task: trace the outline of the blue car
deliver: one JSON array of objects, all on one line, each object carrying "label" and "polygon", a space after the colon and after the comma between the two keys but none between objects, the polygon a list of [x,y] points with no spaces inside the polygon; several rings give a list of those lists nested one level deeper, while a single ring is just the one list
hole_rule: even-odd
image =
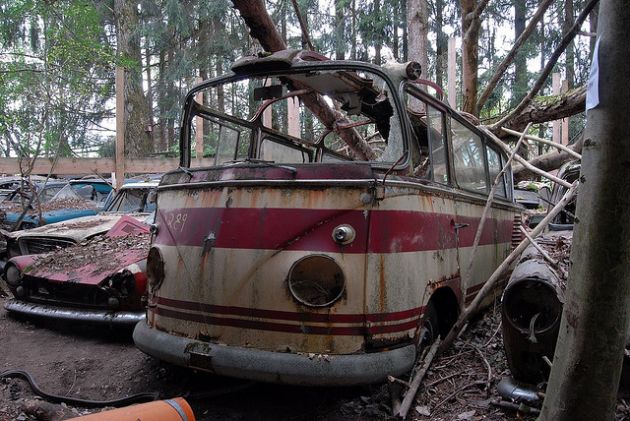
[{"label": "blue car", "polygon": [[[84,216],[95,215],[98,211],[96,204],[81,197],[68,182],[49,181],[49,182],[32,184],[32,188],[18,188],[0,204],[0,208],[4,213],[3,225],[11,230],[20,229],[27,229],[42,225],[63,221]],[[19,227],[15,226],[23,212],[24,207],[30,202],[30,206],[22,220]],[[33,189],[38,196],[31,201]]]}]

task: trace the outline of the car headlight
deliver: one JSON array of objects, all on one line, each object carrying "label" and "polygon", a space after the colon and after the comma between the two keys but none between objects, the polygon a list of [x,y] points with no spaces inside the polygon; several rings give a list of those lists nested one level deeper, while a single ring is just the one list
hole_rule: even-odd
[{"label": "car headlight", "polygon": [[330,257],[322,255],[306,256],[294,263],[289,272],[288,279],[288,287],[293,297],[302,304],[314,307],[323,307],[331,305],[341,297],[345,289],[345,277],[339,265]]},{"label": "car headlight", "polygon": [[5,272],[5,276],[8,284],[14,287],[16,287],[21,284],[22,280],[22,276],[21,271],[13,264],[9,264]]}]

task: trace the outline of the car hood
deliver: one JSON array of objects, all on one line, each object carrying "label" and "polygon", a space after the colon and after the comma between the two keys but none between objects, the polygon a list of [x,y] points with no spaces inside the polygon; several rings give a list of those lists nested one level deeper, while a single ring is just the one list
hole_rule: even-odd
[{"label": "car hood", "polygon": [[106,234],[83,243],[44,254],[19,256],[11,259],[9,262],[16,265],[25,275],[57,282],[66,282],[90,285],[98,285],[111,276],[124,270],[128,270],[134,273],[144,271],[150,243],[149,226],[129,216],[122,216]]},{"label": "car hood", "polygon": [[[21,238],[43,238],[66,239],[75,242],[79,242],[92,237],[106,232],[112,228],[122,217],[123,213],[102,213],[97,215],[86,216],[70,220],[42,226],[30,229],[11,232],[5,234],[11,238],[17,240]],[[127,215],[139,221],[143,221],[150,214],[146,213],[135,213]]]}]

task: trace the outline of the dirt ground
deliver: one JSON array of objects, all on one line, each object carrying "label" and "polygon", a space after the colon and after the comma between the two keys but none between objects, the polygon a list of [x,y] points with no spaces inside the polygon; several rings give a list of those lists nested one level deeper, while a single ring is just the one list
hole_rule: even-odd
[{"label": "dirt ground", "polygon": [[[10,316],[1,308],[0,313],[0,371],[19,369],[28,371],[43,390],[53,394],[97,400],[113,399],[143,392],[158,392],[161,398],[186,397],[199,420],[391,420],[389,387],[385,385],[345,388],[312,388],[271,385],[217,377],[165,364],[143,354],[133,346],[130,332],[120,332],[77,325],[63,326],[48,322],[36,322]],[[497,308],[490,308],[484,317],[472,324],[459,341],[444,355],[435,360],[408,416],[411,420],[484,420],[535,419],[535,415],[497,407],[492,401],[499,399],[495,386],[508,371],[501,343],[500,314]],[[65,419],[101,410],[72,407],[64,404],[41,405],[24,380],[9,378],[0,380],[0,420]],[[620,399],[618,419],[630,417],[630,408]],[[8,298],[0,298],[1,305]]]}]

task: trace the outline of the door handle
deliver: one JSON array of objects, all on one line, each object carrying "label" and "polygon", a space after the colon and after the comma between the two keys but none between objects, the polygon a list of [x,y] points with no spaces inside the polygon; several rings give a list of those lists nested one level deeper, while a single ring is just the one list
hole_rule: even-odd
[{"label": "door handle", "polygon": [[464,228],[469,226],[471,224],[467,223],[454,223],[454,229],[457,230],[461,228]]}]

